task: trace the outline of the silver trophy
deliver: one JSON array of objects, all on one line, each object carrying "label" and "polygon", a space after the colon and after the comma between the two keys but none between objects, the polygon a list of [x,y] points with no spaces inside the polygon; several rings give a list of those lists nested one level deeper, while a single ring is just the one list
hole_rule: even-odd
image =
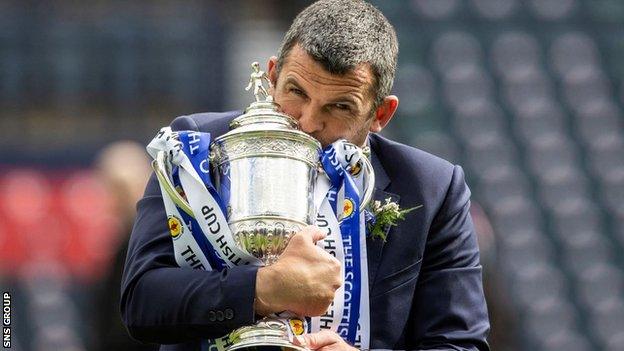
[{"label": "silver trophy", "polygon": [[[250,104],[242,115],[231,122],[229,132],[215,139],[210,146],[210,158],[214,183],[227,209],[228,223],[237,245],[267,265],[274,263],[286,247],[291,236],[307,226],[315,223],[314,193],[317,176],[325,176],[320,163],[321,144],[314,138],[300,130],[296,120],[281,112],[263,84],[263,80],[271,84],[264,72],[255,61],[252,65],[253,72],[246,90],[254,89],[255,101]],[[306,350],[290,341],[289,334],[297,334],[297,327],[302,331],[303,317],[288,319],[274,316],[264,318],[255,325],[242,327],[230,333],[227,351],[242,349],[257,349],[265,347],[279,347],[285,350]],[[359,210],[363,210],[370,200],[374,183],[374,174],[370,162],[363,156],[356,168],[362,168],[367,178],[365,193]],[[170,193],[179,202],[186,202],[173,189]]]}]

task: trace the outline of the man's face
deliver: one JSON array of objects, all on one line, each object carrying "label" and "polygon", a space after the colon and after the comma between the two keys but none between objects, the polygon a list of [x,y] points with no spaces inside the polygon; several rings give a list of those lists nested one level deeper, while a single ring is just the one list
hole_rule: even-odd
[{"label": "man's face", "polygon": [[341,138],[346,139],[355,144],[362,146],[373,121],[373,96],[371,87],[374,79],[372,72],[368,65],[363,64],[344,75],[335,75],[328,72],[296,44],[292,49],[280,71],[279,77],[276,77],[275,62],[269,64],[269,74],[274,86],[272,94],[275,100],[281,107],[283,112],[298,120],[301,130],[318,139],[324,147]]}]

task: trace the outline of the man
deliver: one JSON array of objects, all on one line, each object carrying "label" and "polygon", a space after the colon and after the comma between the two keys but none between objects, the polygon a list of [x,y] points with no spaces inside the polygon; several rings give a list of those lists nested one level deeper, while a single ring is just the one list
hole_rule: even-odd
[{"label": "man", "polygon": [[[316,138],[325,146],[342,137],[358,145],[370,145],[376,177],[376,199],[391,198],[405,208],[421,205],[388,233],[388,241],[367,238],[367,250],[370,291],[371,348],[404,349],[488,350],[486,337],[489,327],[481,280],[481,270],[475,232],[468,212],[470,193],[465,184],[461,168],[426,153],[388,140],[376,135],[391,119],[398,105],[398,98],[390,94],[396,65],[398,48],[395,31],[384,16],[370,4],[356,0],[328,0],[315,3],[299,14],[286,34],[278,55],[268,61],[268,75],[273,84],[272,95],[283,111],[297,119],[301,129]],[[219,337],[240,326],[253,324],[257,317],[284,310],[310,316],[324,314],[341,282],[337,260],[314,245],[325,236],[320,230],[312,226],[293,236],[286,249],[275,264],[267,267],[234,267],[218,273],[183,269],[176,266],[161,196],[156,180],[152,177],[143,198],[138,204],[138,215],[131,238],[122,287],[121,309],[126,325],[133,336],[141,340],[176,346],[163,346],[160,350],[198,350],[200,338]],[[228,131],[228,122],[241,112],[199,114],[180,117],[171,124],[174,130],[197,130],[212,133],[213,138]],[[312,349],[354,349],[334,333],[326,331],[309,335],[299,342]]]}]

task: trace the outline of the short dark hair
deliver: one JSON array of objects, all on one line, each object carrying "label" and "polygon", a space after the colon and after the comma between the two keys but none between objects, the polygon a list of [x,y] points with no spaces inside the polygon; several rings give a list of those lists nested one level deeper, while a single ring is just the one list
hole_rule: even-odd
[{"label": "short dark hair", "polygon": [[396,68],[398,52],[398,43],[395,30],[383,14],[371,4],[361,0],[321,0],[310,5],[297,15],[285,36],[278,52],[277,70],[278,74],[292,48],[297,44],[307,53],[323,66],[327,71],[333,74],[344,74],[352,70],[360,64],[365,63],[369,64],[372,70],[374,81],[372,86],[375,99],[374,106],[379,106],[385,97],[391,93]]}]

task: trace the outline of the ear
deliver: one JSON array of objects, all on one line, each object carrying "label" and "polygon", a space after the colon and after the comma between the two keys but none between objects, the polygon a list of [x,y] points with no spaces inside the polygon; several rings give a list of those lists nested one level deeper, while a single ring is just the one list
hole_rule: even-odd
[{"label": "ear", "polygon": [[375,113],[375,117],[370,126],[370,132],[378,133],[389,123],[397,109],[399,101],[398,97],[394,95],[390,95],[385,97],[381,105],[376,109]]},{"label": "ear", "polygon": [[267,63],[268,73],[269,80],[270,80],[273,87],[275,87],[277,82],[277,57],[275,56],[271,56],[268,61]]}]

